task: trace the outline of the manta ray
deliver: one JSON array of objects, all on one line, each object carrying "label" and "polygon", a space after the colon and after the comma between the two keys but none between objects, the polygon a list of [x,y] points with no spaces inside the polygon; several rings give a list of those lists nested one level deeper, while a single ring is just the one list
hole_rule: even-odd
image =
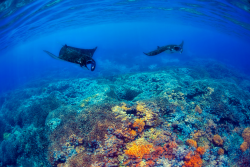
[{"label": "manta ray", "polygon": [[143,53],[148,56],[154,56],[161,53],[165,51],[168,53],[174,53],[178,52],[182,53],[183,51],[183,46],[184,42],[182,41],[183,42],[179,45],[168,45],[160,47],[158,45],[157,49],[148,53],[144,53],[143,51]]},{"label": "manta ray", "polygon": [[55,59],[60,60],[61,60],[73,63],[78,64],[82,67],[84,66],[85,67],[88,69],[87,65],[90,64],[91,64],[91,71],[94,71],[96,66],[96,63],[94,59],[92,58],[94,53],[97,48],[96,46],[94,49],[82,49],[69,46],[68,46],[65,44],[61,49],[58,57],[51,53],[45,50],[43,51],[45,52],[50,56]]}]

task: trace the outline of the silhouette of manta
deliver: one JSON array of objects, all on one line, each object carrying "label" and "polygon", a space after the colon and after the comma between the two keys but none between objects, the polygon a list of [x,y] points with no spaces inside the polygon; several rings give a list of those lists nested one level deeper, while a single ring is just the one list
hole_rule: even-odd
[{"label": "silhouette of manta", "polygon": [[96,66],[96,63],[94,59],[92,58],[94,53],[97,48],[96,46],[94,49],[82,49],[69,46],[65,45],[61,48],[61,49],[59,53],[59,57],[58,57],[51,53],[45,50],[43,51],[45,52],[50,56],[55,59],[62,60],[73,63],[78,64],[82,67],[84,66],[85,67],[88,69],[87,65],[90,64],[91,64],[91,71],[94,71]]},{"label": "silhouette of manta", "polygon": [[182,41],[183,42],[179,45],[168,45],[160,47],[158,45],[157,49],[148,53],[144,53],[143,51],[143,53],[148,56],[154,56],[161,53],[165,51],[169,53],[174,53],[178,52],[182,53],[183,51],[183,46],[184,42]]}]

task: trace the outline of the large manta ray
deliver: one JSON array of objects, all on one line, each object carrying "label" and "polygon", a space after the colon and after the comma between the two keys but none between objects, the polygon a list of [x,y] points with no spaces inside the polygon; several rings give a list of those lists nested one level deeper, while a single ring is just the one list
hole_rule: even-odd
[{"label": "large manta ray", "polygon": [[53,58],[55,59],[67,61],[72,63],[79,64],[82,68],[83,66],[86,67],[88,69],[87,65],[90,64],[91,64],[91,71],[95,71],[94,70],[96,66],[96,63],[93,58],[92,59],[94,53],[97,48],[96,46],[94,49],[82,49],[69,46],[65,45],[61,48],[61,49],[59,53],[59,57],[58,57],[51,53],[45,50],[43,51],[45,52]]},{"label": "large manta ray", "polygon": [[148,53],[144,53],[143,51],[144,54],[150,56],[154,56],[161,53],[165,51],[169,53],[174,53],[178,52],[182,53],[183,51],[183,46],[184,42],[182,41],[183,42],[179,45],[168,45],[160,47],[158,45],[157,49]]}]

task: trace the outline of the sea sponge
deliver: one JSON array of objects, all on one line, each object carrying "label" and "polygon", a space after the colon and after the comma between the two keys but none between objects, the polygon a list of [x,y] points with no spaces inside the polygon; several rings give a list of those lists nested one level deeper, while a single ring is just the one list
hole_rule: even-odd
[{"label": "sea sponge", "polygon": [[223,144],[223,140],[222,140],[220,135],[214,135],[213,140],[214,144],[219,145],[217,146],[222,146]]},{"label": "sea sponge", "polygon": [[247,142],[243,142],[240,147],[240,149],[243,153],[245,151],[249,148],[249,144]]},{"label": "sea sponge", "polygon": [[220,155],[224,155],[224,149],[220,148],[218,151],[219,156]]},{"label": "sea sponge", "polygon": [[197,142],[196,141],[192,139],[189,139],[186,141],[188,145],[193,147],[197,148]]}]

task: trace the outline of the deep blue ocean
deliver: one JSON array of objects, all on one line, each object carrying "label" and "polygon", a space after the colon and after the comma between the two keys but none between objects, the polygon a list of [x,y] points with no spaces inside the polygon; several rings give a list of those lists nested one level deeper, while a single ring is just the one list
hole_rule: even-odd
[{"label": "deep blue ocean", "polygon": [[[57,166],[63,167],[63,164],[71,166],[113,166],[134,166],[162,166],[166,165],[191,167],[192,158],[188,160],[173,152],[176,161],[167,160],[160,164],[161,157],[157,160],[143,160],[134,162],[135,157],[143,158],[128,152],[134,147],[124,146],[129,142],[135,142],[144,132],[135,126],[136,119],[145,121],[145,135],[152,128],[168,131],[178,136],[168,136],[169,140],[175,141],[180,149],[187,138],[197,141],[198,147],[205,143],[204,148],[210,151],[209,155],[200,153],[190,148],[186,149],[201,157],[203,162],[201,166],[242,166],[250,164],[250,159],[238,161],[239,157],[249,156],[250,132],[249,124],[250,106],[250,0],[114,0],[0,0],[0,115],[2,122],[0,120],[0,166]],[[122,151],[127,147],[127,152],[118,151],[110,155],[105,151],[110,160],[99,159],[88,164],[72,162],[81,155],[80,159],[92,159],[97,154],[99,148],[98,137],[91,141],[86,139],[77,131],[69,131],[73,136],[67,136],[63,138],[74,147],[72,154],[64,151],[58,154],[59,147],[52,144],[60,140],[55,138],[54,130],[42,137],[39,133],[45,133],[48,122],[60,120],[52,130],[56,129],[60,135],[67,132],[58,130],[61,126],[73,126],[58,112],[66,113],[66,106],[71,106],[70,111],[81,111],[73,107],[81,105],[81,110],[98,105],[100,101],[107,105],[110,101],[110,106],[120,106],[121,110],[108,107],[104,108],[114,112],[122,111],[135,117],[127,117],[127,128],[139,135],[125,140],[116,136],[119,140],[123,140]],[[46,50],[58,57],[61,48],[65,45],[83,49],[97,48],[93,56],[97,66],[93,72],[77,64],[54,59],[43,51]],[[184,42],[182,53],[178,52],[169,54],[165,51],[154,56],[148,56],[144,54],[166,45],[179,45]],[[147,122],[146,117],[140,115],[140,103],[147,116],[149,110],[162,118],[171,125],[172,129],[154,120],[158,123]],[[183,128],[189,126],[184,115],[190,115],[191,110],[205,115],[193,116],[200,122],[207,122],[206,127],[194,121],[188,130]],[[168,98],[165,106],[176,109],[170,111],[163,109],[155,110],[163,106],[156,100],[161,97]],[[191,135],[193,131],[198,133],[211,134],[199,140]],[[216,143],[212,135],[220,134],[225,145]],[[234,145],[237,149],[225,144],[226,137],[233,133],[238,134],[237,138],[228,138],[227,143]],[[26,141],[15,136],[26,134],[30,130],[31,137]],[[85,157],[76,150],[80,144],[85,150],[84,154],[93,157]],[[108,135],[115,135],[110,125],[105,125]],[[76,122],[84,118],[66,115]],[[147,80],[140,79],[143,75],[156,78]],[[153,143],[155,152],[155,141],[147,140],[147,147]],[[42,150],[48,150],[41,154],[46,158],[42,159],[38,154]],[[106,116],[100,117],[92,115],[96,119],[105,120]],[[187,156],[188,151],[180,151],[183,157]],[[220,149],[224,149],[223,156],[216,152]],[[122,155],[125,160],[121,160],[114,156]],[[244,140],[247,152],[241,147]],[[34,148],[37,152],[29,151],[29,147]],[[101,107],[90,110],[98,112]],[[173,114],[172,119],[168,118],[169,113]],[[147,86],[159,82],[157,86]],[[42,122],[32,122],[41,118]],[[146,83],[134,86],[141,81]],[[137,78],[133,82],[128,78]],[[165,146],[163,142],[156,146]],[[107,96],[101,93],[108,91]],[[174,149],[168,144],[168,149]],[[215,91],[219,94],[212,96]],[[95,123],[87,126],[94,127]],[[149,97],[151,102],[145,101]],[[186,99],[185,103],[179,101]],[[89,115],[85,118],[92,119]],[[126,105],[132,110],[126,109]],[[105,84],[109,85],[106,90]],[[226,127],[232,131],[227,131]]]}]

